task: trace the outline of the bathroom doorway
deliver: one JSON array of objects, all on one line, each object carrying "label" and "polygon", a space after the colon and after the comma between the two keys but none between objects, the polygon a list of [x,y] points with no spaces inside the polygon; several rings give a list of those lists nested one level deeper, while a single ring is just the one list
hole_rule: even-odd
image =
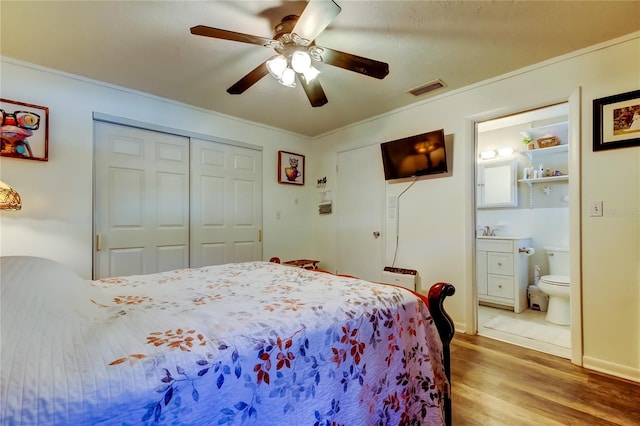
[{"label": "bathroom doorway", "polygon": [[[569,101],[557,104],[476,122],[476,204],[475,277],[478,296],[477,316],[478,334],[565,358],[572,359],[572,344],[569,301],[567,284],[566,321],[558,321],[555,315],[547,317],[550,297],[537,286],[541,277],[545,280],[551,273],[547,253],[554,249],[570,250],[570,210],[569,193],[570,173]],[[555,300],[553,313],[559,311]]]}]

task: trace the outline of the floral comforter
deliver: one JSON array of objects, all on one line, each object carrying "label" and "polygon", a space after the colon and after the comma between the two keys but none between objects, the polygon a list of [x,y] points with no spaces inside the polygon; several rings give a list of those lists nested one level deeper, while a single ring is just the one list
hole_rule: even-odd
[{"label": "floral comforter", "polygon": [[217,425],[443,425],[443,396],[448,390],[442,362],[442,346],[427,306],[414,294],[402,288],[264,262],[240,263],[78,283],[69,273],[60,272],[58,264],[38,258],[38,267],[21,265],[19,260],[35,258],[12,258],[2,264],[2,424],[150,425],[154,424]]}]

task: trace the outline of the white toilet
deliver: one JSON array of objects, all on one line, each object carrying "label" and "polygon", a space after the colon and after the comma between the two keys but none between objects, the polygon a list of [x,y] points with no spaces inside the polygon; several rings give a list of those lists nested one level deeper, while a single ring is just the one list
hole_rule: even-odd
[{"label": "white toilet", "polygon": [[551,247],[545,247],[549,268],[549,275],[542,276],[538,283],[539,289],[549,296],[549,300],[546,319],[549,322],[560,325],[570,325],[570,305],[569,301],[570,293],[569,268],[569,251],[567,248]]}]

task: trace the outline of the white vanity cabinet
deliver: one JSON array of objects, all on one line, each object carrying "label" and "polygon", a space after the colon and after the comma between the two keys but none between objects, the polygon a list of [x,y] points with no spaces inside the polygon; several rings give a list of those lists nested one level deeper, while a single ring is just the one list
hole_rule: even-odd
[{"label": "white vanity cabinet", "polygon": [[488,237],[478,237],[476,241],[476,275],[479,303],[485,302],[492,305],[507,306],[513,308],[514,312],[519,313],[527,308],[528,266],[528,258],[525,253],[520,253],[518,249],[530,247],[530,238]]}]

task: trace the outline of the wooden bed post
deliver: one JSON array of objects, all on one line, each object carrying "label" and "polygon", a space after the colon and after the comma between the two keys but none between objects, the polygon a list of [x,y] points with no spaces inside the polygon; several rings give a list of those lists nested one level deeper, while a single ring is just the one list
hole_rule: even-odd
[{"label": "wooden bed post", "polygon": [[[450,352],[450,344],[455,332],[453,321],[444,309],[443,303],[446,297],[455,294],[455,287],[448,283],[439,282],[433,285],[430,289],[428,295],[428,303],[430,312],[433,318],[443,345],[443,353],[445,373],[451,385]],[[445,425],[450,426],[452,425],[451,387],[450,392],[445,399]]]}]

